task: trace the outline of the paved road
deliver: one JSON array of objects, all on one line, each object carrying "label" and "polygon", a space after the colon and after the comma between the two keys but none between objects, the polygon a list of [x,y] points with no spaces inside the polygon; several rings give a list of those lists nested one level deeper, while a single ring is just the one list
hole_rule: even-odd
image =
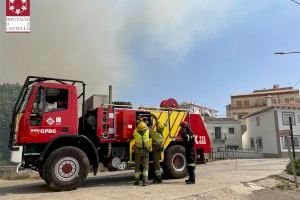
[{"label": "paved road", "polygon": [[133,172],[129,171],[123,172],[116,172],[104,173],[96,177],[91,176],[87,180],[81,187],[76,190],[64,192],[50,192],[42,180],[26,180],[10,181],[0,180],[0,200],[39,200],[43,199],[52,200],[58,200],[56,199],[66,200],[70,199],[75,200],[80,199],[89,200],[102,199],[100,200],[125,199],[133,200],[138,199],[211,199],[210,196],[216,196],[222,199],[232,199],[235,193],[243,195],[250,195],[253,191],[261,189],[247,182],[263,178],[273,174],[277,174],[283,171],[288,161],[287,159],[247,159],[243,160],[228,160],[211,162],[204,165],[198,165],[196,171],[197,181],[195,185],[186,185],[183,179],[167,180],[161,185],[155,185],[151,184],[146,187],[132,185]]}]

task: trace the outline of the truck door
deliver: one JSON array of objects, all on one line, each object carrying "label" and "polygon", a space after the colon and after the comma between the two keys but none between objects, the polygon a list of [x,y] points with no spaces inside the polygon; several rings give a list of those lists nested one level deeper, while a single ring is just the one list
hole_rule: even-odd
[{"label": "truck door", "polygon": [[72,117],[68,115],[69,113],[69,91],[68,89],[49,87],[39,87],[32,109],[30,116],[30,126],[29,130],[31,135],[35,136],[34,138],[35,142],[48,142],[52,138],[58,135],[63,134],[72,134],[71,123],[71,119]]}]

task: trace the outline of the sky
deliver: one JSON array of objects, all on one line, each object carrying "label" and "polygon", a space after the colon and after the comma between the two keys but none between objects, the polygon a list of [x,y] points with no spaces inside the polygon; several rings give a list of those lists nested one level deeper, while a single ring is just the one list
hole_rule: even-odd
[{"label": "sky", "polygon": [[[218,110],[220,116],[225,115],[225,106],[230,103],[230,96],[234,94],[251,92],[256,89],[270,88],[275,84],[282,86],[291,86],[300,87],[300,54],[274,55],[276,51],[300,51],[300,6],[288,0],[165,0],[140,1],[136,0],[96,1],[66,0],[63,6],[59,0],[50,1],[31,1],[31,34],[12,34],[4,32],[5,17],[0,23],[0,82],[22,82],[27,75],[53,76],[63,78],[81,79],[87,82],[88,91],[89,95],[95,93],[107,93],[109,84],[113,85],[114,100],[131,101],[137,106],[143,105],[156,106],[164,99],[172,97],[180,101],[191,101]],[[2,9],[6,1],[1,0]],[[5,16],[3,8],[0,16]]]}]

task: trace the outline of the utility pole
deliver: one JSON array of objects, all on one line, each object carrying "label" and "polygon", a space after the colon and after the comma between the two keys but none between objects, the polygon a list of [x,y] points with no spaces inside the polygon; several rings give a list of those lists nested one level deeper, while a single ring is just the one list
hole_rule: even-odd
[{"label": "utility pole", "polygon": [[294,143],[293,130],[292,119],[293,118],[289,117],[290,132],[291,138],[292,150],[293,156],[294,161],[295,159],[295,147]]},{"label": "utility pole", "polygon": [[285,136],[285,140],[287,140],[288,155],[289,155],[291,167],[292,168],[292,172],[293,174],[296,187],[297,188],[299,187],[298,184],[297,176],[295,167],[295,163],[294,161],[295,161],[292,157],[290,147],[290,139],[289,141],[287,136]]}]

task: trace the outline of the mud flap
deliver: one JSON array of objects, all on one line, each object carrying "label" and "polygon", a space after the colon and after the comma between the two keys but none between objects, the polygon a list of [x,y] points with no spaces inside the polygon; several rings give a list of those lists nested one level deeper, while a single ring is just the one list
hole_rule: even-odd
[{"label": "mud flap", "polygon": [[10,154],[10,161],[14,163],[21,163],[22,161],[23,150],[23,146],[13,146],[15,147],[19,147],[15,149],[19,149],[17,150],[11,151]]}]

